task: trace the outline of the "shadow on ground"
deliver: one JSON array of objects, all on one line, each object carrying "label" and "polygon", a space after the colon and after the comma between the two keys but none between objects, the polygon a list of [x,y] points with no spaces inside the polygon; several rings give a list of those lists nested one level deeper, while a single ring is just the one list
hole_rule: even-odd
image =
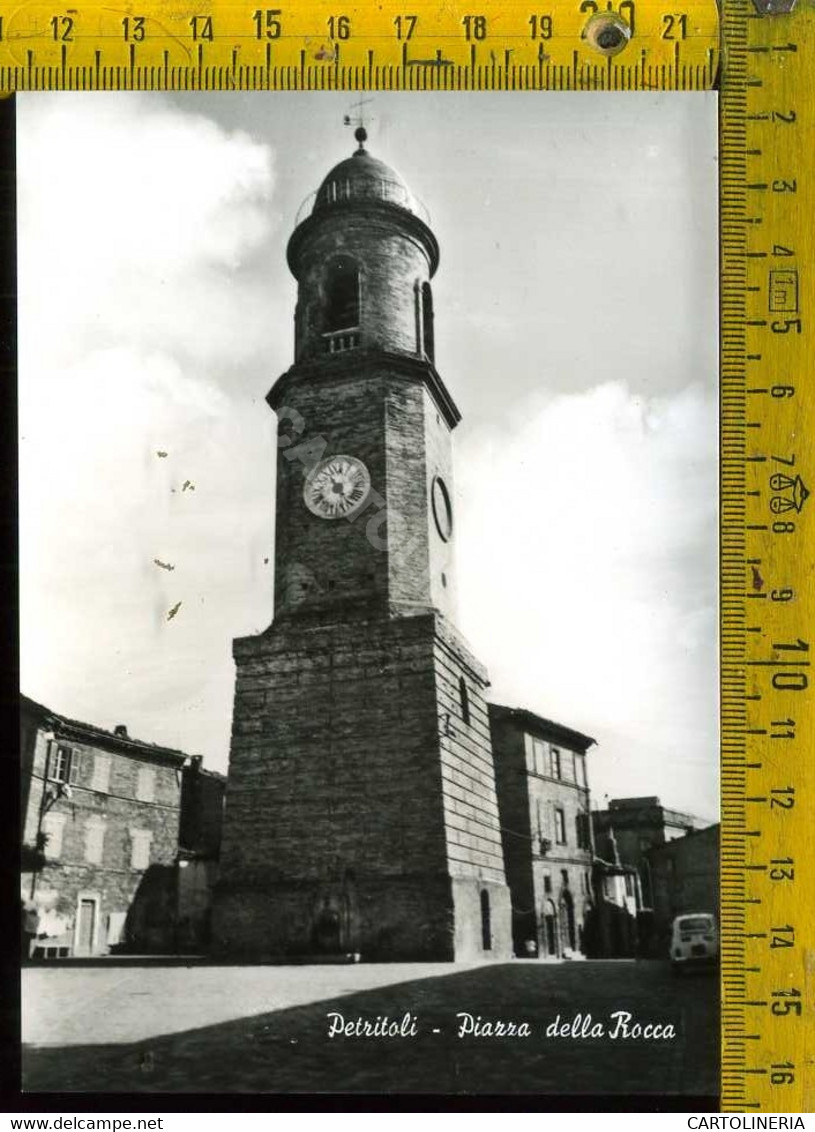
[{"label": "shadow on ground", "polygon": [[[714,1095],[718,1090],[718,982],[713,976],[672,979],[665,963],[550,965],[516,962],[406,982],[131,1044],[27,1047],[23,1055],[25,1091],[168,1092],[501,1093]],[[674,1040],[547,1037],[544,1031],[560,1014],[561,1024],[588,1013],[610,1030],[609,1016],[616,1010],[628,1010],[635,1020],[671,1023],[677,1032]],[[407,1011],[416,1016],[418,1035],[406,1038],[328,1038],[328,1012],[340,1012],[346,1021],[383,1016],[399,1021]],[[457,1013],[465,1011],[484,1020],[527,1021],[531,1037],[457,1037]]]}]

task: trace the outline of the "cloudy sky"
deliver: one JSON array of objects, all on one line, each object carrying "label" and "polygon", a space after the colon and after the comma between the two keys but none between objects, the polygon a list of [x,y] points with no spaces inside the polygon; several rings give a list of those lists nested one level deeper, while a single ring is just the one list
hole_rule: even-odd
[{"label": "cloudy sky", "polygon": [[[714,818],[717,812],[716,97],[697,94],[375,95],[368,148],[397,168],[429,209],[443,254],[434,285],[437,365],[465,417],[455,434],[459,626],[492,674],[491,698],[554,718],[598,738],[589,766],[595,798],[658,793],[666,804]],[[353,96],[315,95],[20,95],[18,102],[20,365],[21,678],[23,691],[59,711],[107,727],[124,721],[134,736],[204,754],[208,767],[226,770],[234,679],[230,639],[266,629],[272,614],[274,419],[263,396],[292,359],[294,287],[283,255],[298,206],[354,144],[342,121]]]}]

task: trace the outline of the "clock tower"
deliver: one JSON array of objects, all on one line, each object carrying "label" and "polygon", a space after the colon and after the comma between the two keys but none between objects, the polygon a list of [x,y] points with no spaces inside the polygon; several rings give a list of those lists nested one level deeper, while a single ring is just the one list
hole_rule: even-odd
[{"label": "clock tower", "polygon": [[278,416],[274,621],[263,634],[233,642],[237,673],[224,834],[212,933],[217,950],[273,955],[360,953],[363,959],[466,959],[511,956],[511,912],[503,861],[485,690],[488,676],[456,631],[451,433],[461,417],[435,366],[431,280],[439,263],[439,247],[420,206],[397,173],[369,153],[360,127],[357,152],[330,171],[289,241],[287,258],[298,285],[293,366],[276,381],[266,399]]}]

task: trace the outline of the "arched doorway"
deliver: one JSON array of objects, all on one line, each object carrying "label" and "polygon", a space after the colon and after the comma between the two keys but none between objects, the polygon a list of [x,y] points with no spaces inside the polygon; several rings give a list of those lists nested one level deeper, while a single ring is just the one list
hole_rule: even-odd
[{"label": "arched doorway", "polygon": [[576,936],[573,898],[570,891],[565,888],[560,897],[560,935],[561,951],[576,950]]},{"label": "arched doorway", "polygon": [[312,932],[312,943],[316,952],[327,954],[339,953],[342,949],[342,942],[341,917],[338,909],[326,903],[319,911],[314,922]]},{"label": "arched doorway", "polygon": [[311,946],[316,953],[327,954],[341,954],[357,948],[354,918],[352,914],[354,903],[354,873],[349,869],[344,875],[341,883],[329,884],[326,890],[321,894],[313,908],[311,926]]}]

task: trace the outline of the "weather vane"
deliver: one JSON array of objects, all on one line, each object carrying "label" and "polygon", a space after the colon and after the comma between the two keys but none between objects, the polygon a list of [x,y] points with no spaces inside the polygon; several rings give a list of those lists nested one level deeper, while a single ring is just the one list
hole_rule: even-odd
[{"label": "weather vane", "polygon": [[373,103],[373,99],[369,98],[361,98],[351,106],[351,113],[344,115],[343,123],[345,126],[356,125],[355,137],[359,144],[360,149],[363,149],[364,142],[367,138],[367,133],[366,124],[372,120],[372,115],[367,115],[363,108]]}]

